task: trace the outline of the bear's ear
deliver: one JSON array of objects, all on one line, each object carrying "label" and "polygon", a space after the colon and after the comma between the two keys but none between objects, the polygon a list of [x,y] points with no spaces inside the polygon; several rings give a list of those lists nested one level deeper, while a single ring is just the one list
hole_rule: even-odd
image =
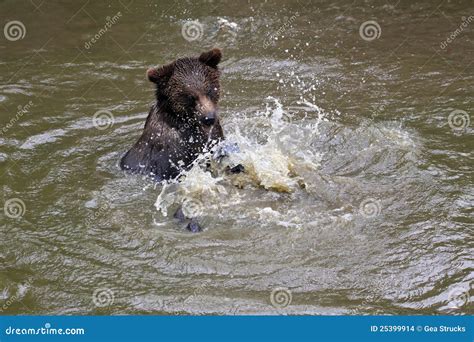
[{"label": "bear's ear", "polygon": [[217,66],[219,63],[222,57],[222,53],[220,49],[216,48],[213,49],[207,52],[202,53],[199,58],[199,61],[213,68],[217,68]]},{"label": "bear's ear", "polygon": [[175,64],[173,63],[157,68],[149,68],[147,71],[147,77],[149,81],[159,84],[158,83],[166,82],[171,76],[173,72]]}]

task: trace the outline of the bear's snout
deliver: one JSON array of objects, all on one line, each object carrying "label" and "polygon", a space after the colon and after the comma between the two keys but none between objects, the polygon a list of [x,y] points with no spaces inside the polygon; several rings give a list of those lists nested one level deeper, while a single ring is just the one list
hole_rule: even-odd
[{"label": "bear's snout", "polygon": [[216,122],[216,118],[217,116],[216,112],[211,112],[207,113],[203,116],[202,116],[200,120],[203,125],[208,126],[212,126]]},{"label": "bear's snout", "polygon": [[217,120],[217,114],[216,105],[206,96],[200,96],[198,105],[199,119],[202,124],[206,126],[211,126],[215,124]]}]

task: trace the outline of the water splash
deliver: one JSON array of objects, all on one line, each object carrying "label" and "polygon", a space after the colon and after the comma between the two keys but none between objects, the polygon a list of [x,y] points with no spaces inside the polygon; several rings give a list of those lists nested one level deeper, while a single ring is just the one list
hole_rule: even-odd
[{"label": "water splash", "polygon": [[[179,180],[164,185],[157,199],[155,206],[164,216],[168,216],[168,210],[172,207],[183,203],[187,199],[191,198],[200,203],[204,203],[207,209],[214,205],[223,206],[222,202],[238,201],[230,195],[236,188],[246,188],[262,189],[279,193],[290,193],[303,190],[305,180],[297,171],[303,169],[317,171],[321,158],[321,154],[315,151],[310,142],[318,136],[318,125],[324,117],[324,111],[312,103],[305,102],[306,105],[318,110],[319,115],[316,120],[304,120],[292,121],[292,114],[284,110],[282,105],[278,99],[269,96],[267,100],[265,111],[256,113],[260,124],[249,128],[245,120],[234,121],[234,129],[227,134],[226,141],[198,158],[190,170],[182,172]],[[231,153],[224,158],[218,161],[213,160],[212,153],[230,142],[234,143],[239,147],[237,152]],[[235,175],[229,174],[228,169],[239,164],[244,166],[246,172]],[[211,172],[205,172],[205,166],[210,164]]]}]

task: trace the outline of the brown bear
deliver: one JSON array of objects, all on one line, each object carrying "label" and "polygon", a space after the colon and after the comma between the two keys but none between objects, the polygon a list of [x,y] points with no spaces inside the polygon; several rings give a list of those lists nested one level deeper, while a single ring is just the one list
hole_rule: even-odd
[{"label": "brown bear", "polygon": [[147,72],[148,79],[156,84],[156,102],[152,105],[141,136],[135,144],[122,158],[119,166],[124,170],[149,176],[158,181],[176,178],[182,170],[189,169],[195,159],[208,148],[224,138],[217,111],[220,90],[218,65],[222,57],[220,49],[215,48],[196,57],[181,58],[169,64],[156,68],[150,68]]}]

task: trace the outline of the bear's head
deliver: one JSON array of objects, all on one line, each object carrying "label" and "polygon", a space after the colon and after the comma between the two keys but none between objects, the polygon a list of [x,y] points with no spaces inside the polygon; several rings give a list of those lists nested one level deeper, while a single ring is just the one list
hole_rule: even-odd
[{"label": "bear's head", "polygon": [[207,52],[202,53],[199,57],[189,58],[182,58],[161,67],[148,69],[147,74],[148,79],[157,85],[156,97],[160,105],[165,105],[169,112],[179,124],[199,125],[205,129],[209,129],[219,121],[217,114],[217,104],[219,97],[220,86],[219,81],[220,73],[217,66],[222,58],[222,54],[220,49],[215,48]]}]

